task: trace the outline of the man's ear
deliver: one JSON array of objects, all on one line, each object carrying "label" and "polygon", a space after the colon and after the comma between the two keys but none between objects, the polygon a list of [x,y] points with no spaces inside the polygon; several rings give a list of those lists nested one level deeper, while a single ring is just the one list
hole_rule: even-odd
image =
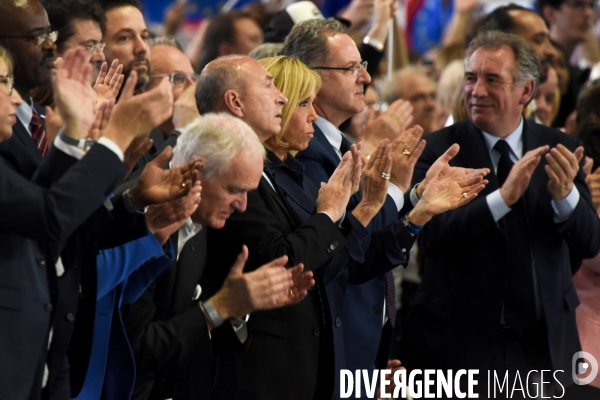
[{"label": "man's ear", "polygon": [[230,113],[239,118],[243,118],[244,114],[243,109],[243,105],[241,101],[240,95],[236,90],[230,89],[225,92],[224,96],[224,100],[225,106]]},{"label": "man's ear", "polygon": [[533,80],[528,80],[523,86],[521,90],[522,90],[522,94],[520,100],[520,104],[526,104],[534,97],[535,81]]}]

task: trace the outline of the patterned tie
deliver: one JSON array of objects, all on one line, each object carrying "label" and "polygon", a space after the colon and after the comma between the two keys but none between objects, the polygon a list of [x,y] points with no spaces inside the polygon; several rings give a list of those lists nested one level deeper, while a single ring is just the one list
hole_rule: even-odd
[{"label": "patterned tie", "polygon": [[43,157],[46,155],[47,149],[47,142],[46,133],[40,117],[33,109],[32,118],[29,127],[30,131],[35,142]]},{"label": "patterned tie", "polygon": [[[533,278],[532,254],[530,244],[527,213],[525,205],[524,195],[517,202],[511,206],[511,211],[498,222],[504,233],[507,248],[506,257],[506,277],[504,303],[504,317],[507,324],[511,326],[519,333],[523,334],[536,320],[536,303]],[[510,155],[509,145],[503,140],[499,140],[494,147],[501,155],[498,167],[497,178],[500,187],[504,183],[513,165]]]},{"label": "patterned tie", "polygon": [[388,271],[385,275],[386,281],[386,305],[387,315],[393,327],[395,327],[396,317],[395,291],[395,286],[394,279],[392,271]]}]

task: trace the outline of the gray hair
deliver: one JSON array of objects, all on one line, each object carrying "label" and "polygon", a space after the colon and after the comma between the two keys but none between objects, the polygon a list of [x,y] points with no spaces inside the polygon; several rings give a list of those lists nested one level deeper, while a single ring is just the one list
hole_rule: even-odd
[{"label": "gray hair", "polygon": [[250,126],[240,119],[225,113],[214,113],[198,117],[183,129],[173,153],[173,159],[172,163],[174,167],[179,167],[201,157],[204,164],[203,170],[205,179],[210,181],[226,173],[230,164],[234,157],[254,154],[264,158],[265,151],[257,136]]},{"label": "gray hair", "polygon": [[198,110],[201,115],[207,113],[220,111],[223,107],[225,91],[233,89],[239,91],[242,87],[244,82],[242,70],[232,63],[227,63],[219,62],[219,60],[225,60],[241,57],[238,55],[220,57],[207,65],[200,74],[196,87],[195,94],[196,103]]},{"label": "gray hair", "polygon": [[325,19],[312,19],[303,21],[295,25],[285,39],[283,49],[278,54],[296,58],[311,68],[327,62],[330,56],[330,51],[327,38],[336,34],[342,34],[346,33],[346,27],[340,22],[332,17]]},{"label": "gray hair", "polygon": [[516,62],[516,67],[513,73],[514,86],[518,86],[530,80],[534,80],[534,88],[531,99],[535,98],[535,94],[539,83],[540,69],[540,64],[539,59],[534,49],[519,35],[497,31],[486,31],[479,34],[472,40],[467,49],[464,61],[465,69],[470,58],[476,50],[480,48],[491,49],[498,49],[504,46],[508,46],[512,51],[515,56]]},{"label": "gray hair", "polygon": [[176,48],[182,52],[184,52],[184,51],[179,42],[174,37],[168,36],[160,36],[162,37],[157,37],[149,39],[148,42],[149,47],[151,48],[156,45],[163,45]]},{"label": "gray hair", "polygon": [[283,43],[263,43],[250,52],[249,56],[257,61],[266,58],[273,57],[277,56],[279,52],[283,47]]},{"label": "gray hair", "polygon": [[382,100],[390,104],[399,99],[402,98],[402,77],[407,74],[414,73],[418,73],[423,75],[430,79],[425,72],[416,66],[411,65],[397,70],[396,69],[393,73],[390,80],[382,79],[377,82],[377,86]]}]

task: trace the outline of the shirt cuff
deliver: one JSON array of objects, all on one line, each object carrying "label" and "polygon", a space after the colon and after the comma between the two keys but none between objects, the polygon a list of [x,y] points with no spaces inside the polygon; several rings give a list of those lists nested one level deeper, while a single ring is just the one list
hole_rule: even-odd
[{"label": "shirt cuff", "polygon": [[124,156],[123,152],[117,144],[111,140],[105,137],[102,137],[98,139],[97,144],[99,144],[103,145],[116,154],[117,156],[120,160],[122,163],[124,160]]},{"label": "shirt cuff", "polygon": [[329,213],[323,211],[318,213],[322,213],[328,216],[332,221],[332,222],[336,223],[337,226],[341,228],[341,226],[345,218],[346,214],[346,210],[344,210],[343,214],[339,221],[334,221],[332,217]]},{"label": "shirt cuff", "polygon": [[53,143],[53,147],[54,146],[65,153],[79,160],[85,155],[85,152],[78,148],[78,147],[67,144],[64,140],[61,139],[60,135],[57,135]]},{"label": "shirt cuff", "polygon": [[410,192],[410,196],[411,204],[414,206],[412,207],[416,207],[417,203],[418,203],[419,199],[416,193],[416,189],[418,185],[417,183],[411,190]]},{"label": "shirt cuff", "polygon": [[387,193],[394,201],[396,205],[398,211],[400,211],[402,208],[404,204],[404,197],[403,193],[399,187],[393,183],[389,182],[388,185],[388,189]]},{"label": "shirt cuff", "polygon": [[486,200],[489,208],[495,221],[497,222],[509,212],[511,211],[511,208],[507,206],[502,197],[500,193],[500,189],[498,189],[486,196]]},{"label": "shirt cuff", "polygon": [[552,200],[551,203],[555,213],[554,218],[554,223],[561,223],[567,220],[572,214],[577,205],[580,198],[580,195],[576,186],[574,184],[571,192],[563,199],[556,201]]},{"label": "shirt cuff", "polygon": [[248,330],[246,322],[244,321],[241,325],[237,326],[236,326],[232,324],[232,327],[239,340],[241,344],[245,343],[248,337]]}]

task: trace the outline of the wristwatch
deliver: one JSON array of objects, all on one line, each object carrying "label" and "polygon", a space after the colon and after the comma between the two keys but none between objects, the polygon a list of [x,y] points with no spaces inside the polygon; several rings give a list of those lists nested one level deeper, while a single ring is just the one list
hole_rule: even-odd
[{"label": "wristwatch", "polygon": [[86,152],[91,148],[91,146],[97,142],[96,140],[89,139],[83,138],[85,139],[76,139],[72,138],[67,135],[61,130],[60,130],[58,135],[61,139],[64,142],[69,145],[84,149],[85,153]]},{"label": "wristwatch", "polygon": [[408,214],[404,215],[400,220],[403,225],[408,231],[410,233],[414,235],[418,234],[419,232],[423,227],[415,224],[410,221],[408,217]]}]

